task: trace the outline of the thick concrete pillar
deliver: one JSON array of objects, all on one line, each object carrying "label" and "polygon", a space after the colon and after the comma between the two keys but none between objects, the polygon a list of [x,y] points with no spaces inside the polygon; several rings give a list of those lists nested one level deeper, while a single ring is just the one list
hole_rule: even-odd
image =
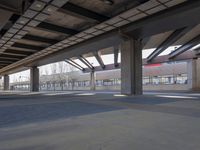
[{"label": "thick concrete pillar", "polygon": [[142,89],[142,45],[141,40],[136,40],[131,37],[128,37],[124,39],[121,44],[121,92],[122,94],[131,95],[141,95],[143,90]]},{"label": "thick concrete pillar", "polygon": [[39,69],[36,67],[32,67],[30,70],[30,91],[35,92],[39,91]]},{"label": "thick concrete pillar", "polygon": [[90,76],[90,90],[94,90],[93,91],[96,89],[95,80],[96,80],[95,77],[95,72],[93,71],[91,71]]},{"label": "thick concrete pillar", "polygon": [[194,59],[189,61],[188,61],[187,65],[188,81],[189,90],[200,91],[200,59]]},{"label": "thick concrete pillar", "polygon": [[4,75],[4,90],[9,90],[9,76],[8,75]]}]

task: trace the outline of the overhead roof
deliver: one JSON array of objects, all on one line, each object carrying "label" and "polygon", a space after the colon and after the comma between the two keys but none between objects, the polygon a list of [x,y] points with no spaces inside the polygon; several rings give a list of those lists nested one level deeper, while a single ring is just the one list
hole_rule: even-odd
[{"label": "overhead roof", "polygon": [[[12,0],[0,1],[0,11],[6,11],[6,13],[0,13],[0,20],[2,20],[0,35],[1,33],[0,46],[0,73],[2,73],[15,68],[25,66],[30,63],[40,60],[46,56],[59,51],[64,50],[78,44],[89,40],[104,34],[136,22],[139,22],[133,27],[136,28],[140,22],[137,21],[145,18],[149,18],[154,15],[174,7],[190,1],[185,0],[110,0],[52,0],[37,0],[33,1],[25,0],[27,1],[18,0],[14,1]],[[145,32],[145,36],[151,35],[148,40],[144,48],[148,48],[157,47],[173,33],[175,29],[161,33],[152,36],[149,32],[145,31],[148,27],[143,30],[142,34],[138,29],[131,33],[143,36]],[[174,44],[183,44],[198,34],[200,35],[199,26],[195,26],[184,36]],[[192,11],[198,10],[199,2],[195,2],[194,0],[190,0],[191,3],[196,3],[187,8],[188,16],[194,6],[196,8]],[[133,28],[127,28],[127,32]],[[177,27],[182,26],[177,23]],[[164,27],[156,27],[160,29]],[[190,18],[194,20],[196,18]],[[200,21],[196,21],[195,24]]]}]

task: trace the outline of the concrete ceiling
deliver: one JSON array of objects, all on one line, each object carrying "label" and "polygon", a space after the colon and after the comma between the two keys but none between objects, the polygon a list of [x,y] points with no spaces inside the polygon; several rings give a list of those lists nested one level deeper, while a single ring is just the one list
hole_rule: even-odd
[{"label": "concrete ceiling", "polygon": [[174,31],[169,31],[167,32],[162,33],[155,35],[154,35],[150,37],[149,38],[147,42],[143,48],[144,49],[149,49],[158,47],[163,41],[167,39],[167,37]]},{"label": "concrete ceiling", "polygon": [[[107,4],[102,0],[59,0],[50,1],[46,0],[36,0],[29,4],[27,0],[27,10],[20,15],[15,13],[17,12],[11,10],[4,15],[1,12],[0,19],[3,19],[1,26],[4,32],[1,34],[0,45],[0,59],[2,56],[6,60],[12,58],[12,63],[0,66],[0,73],[1,73],[24,66],[53,53],[65,50],[67,51],[67,47],[71,47],[88,40],[113,31],[118,31],[119,29],[135,23],[133,33],[138,33],[144,36],[144,34],[149,35],[145,30],[145,28],[136,28],[140,25],[140,20],[148,19],[169,9],[184,4],[185,0],[129,0],[112,0],[113,4]],[[157,34],[156,32],[150,36],[144,48],[145,49],[156,47],[158,46],[172,34],[176,27],[168,25],[170,28],[174,27],[174,30],[163,30],[164,32]],[[193,29],[173,44],[183,44],[198,34],[200,34],[200,28],[199,25]],[[11,8],[18,9],[22,8],[22,0],[10,1],[12,0],[6,1],[2,0],[0,4],[5,5]],[[186,9],[188,14],[193,13],[200,8],[192,4],[190,8],[195,7],[191,12],[189,8]],[[4,29],[7,23],[14,14],[14,16],[8,29]],[[113,51],[112,45],[107,51]],[[163,27],[153,27],[155,28],[159,28],[163,29]],[[194,3],[193,0],[188,2]],[[176,24],[174,21],[172,25]],[[7,10],[2,10],[3,11],[9,11]],[[168,16],[167,19],[171,16]]]}]

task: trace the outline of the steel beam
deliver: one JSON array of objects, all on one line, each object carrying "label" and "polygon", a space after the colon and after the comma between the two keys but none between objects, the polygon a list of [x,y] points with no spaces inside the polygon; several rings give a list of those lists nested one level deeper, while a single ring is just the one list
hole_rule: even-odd
[{"label": "steel beam", "polygon": [[0,54],[0,59],[3,60],[11,60],[16,61],[20,60],[20,58],[16,58],[8,57],[2,57]]},{"label": "steel beam", "polygon": [[90,62],[82,56],[78,56],[77,58],[83,63],[91,70],[94,70],[94,66],[93,68],[92,64],[90,64]]},{"label": "steel beam", "polygon": [[25,35],[22,39],[33,41],[44,42],[45,43],[54,44],[58,42],[58,40],[51,39],[38,36],[30,35],[26,34],[28,35]]},{"label": "steel beam", "polygon": [[2,62],[0,61],[1,66],[2,65],[6,65],[4,66],[11,64],[9,63]]},{"label": "steel beam", "polygon": [[[184,52],[184,53],[178,56],[174,59],[173,60],[169,59],[169,56],[167,55],[159,56],[155,58],[152,62],[147,62],[147,59],[143,59],[143,65],[153,64],[162,63],[176,61],[184,61],[194,59],[196,58],[195,54],[191,51],[187,51],[189,52]],[[121,63],[119,63],[119,66],[117,68],[113,65],[115,64],[104,65],[106,66],[104,70],[99,66],[95,67],[94,66],[94,71],[103,71],[107,70],[120,69],[121,67]],[[86,68],[84,72],[84,73],[88,73],[92,71],[91,70],[87,68]]]},{"label": "steel beam", "polygon": [[12,61],[4,60],[0,60],[0,63],[4,63],[9,64],[14,62]]},{"label": "steel beam", "polygon": [[12,63],[14,62],[10,60],[0,59],[0,63]]},{"label": "steel beam", "polygon": [[199,19],[198,18],[200,17],[200,13],[198,13],[200,10],[200,1],[192,0],[191,1],[187,1],[180,4],[167,9],[154,14],[150,15],[132,23],[128,24],[121,28],[121,32],[128,34],[135,37],[136,38],[142,38],[146,37],[165,32],[172,30],[179,29],[188,26],[192,26],[200,23]]},{"label": "steel beam", "polygon": [[[194,52],[192,51],[188,51],[186,52],[185,52],[181,54],[174,59],[169,59],[169,55],[159,56],[155,58],[155,59],[151,61],[153,62],[147,62],[147,59],[143,59],[143,65],[152,64],[162,63],[176,61],[184,61],[197,58],[198,57],[200,57],[200,56],[196,56]],[[94,67],[94,71],[103,71],[108,70],[119,69],[121,67],[121,63],[118,63],[120,64],[116,67],[115,68],[114,64],[104,65],[106,66],[104,70],[99,66]],[[17,72],[25,70],[28,68],[20,68],[20,70],[18,70],[18,69],[14,71],[13,69],[10,73],[8,74]],[[84,68],[84,73],[87,73],[91,72],[91,69],[87,68]],[[1,56],[0,58],[1,60]]]},{"label": "steel beam", "polygon": [[4,52],[2,53],[7,55],[14,56],[18,56],[25,57],[29,55],[25,54],[20,54],[14,53]]},{"label": "steel beam", "polygon": [[[168,31],[200,23],[200,12],[199,14],[200,8],[200,1],[192,0],[191,0],[178,5],[159,12],[139,20],[132,23],[126,25],[120,28],[120,33],[124,33],[128,34],[137,35],[137,37],[146,37]],[[6,67],[0,71],[2,73],[10,72],[12,70],[16,70],[16,68],[20,68],[24,66],[25,63],[31,63],[28,65],[32,65],[36,64],[41,65],[47,64],[52,62],[56,62],[60,60],[64,60],[66,57],[69,58],[96,50],[92,48],[97,44],[99,45],[95,47],[107,47],[112,44],[108,43],[107,41],[106,46],[104,45],[98,44],[100,43],[104,40],[103,38],[107,37],[112,34],[112,35],[118,33],[118,27],[117,29],[112,31],[82,42],[64,49],[57,52],[53,54],[51,54],[47,56],[42,59],[38,59],[32,62],[28,61],[23,64],[18,64],[15,66]],[[139,34],[134,34],[137,33]]]},{"label": "steel beam", "polygon": [[105,69],[105,65],[101,57],[100,52],[95,51],[94,53],[93,51],[93,54],[98,62],[102,69]]},{"label": "steel beam", "polygon": [[[121,65],[119,62],[118,68],[117,66],[116,68],[114,64],[111,64],[105,65],[105,68],[103,70],[101,66],[98,66],[94,67],[94,70],[95,72],[100,71],[112,70],[116,69],[120,69]],[[87,68],[86,67],[84,73],[88,73],[92,71],[91,70]]]},{"label": "steel beam", "polygon": [[190,49],[196,45],[199,44],[200,40],[200,35],[197,36],[181,46],[181,47],[178,48],[169,54],[169,59],[171,59],[177,56],[186,51]]},{"label": "steel beam", "polygon": [[153,51],[147,58],[148,61],[151,61],[161,53],[164,51],[170,46],[184,35],[193,28],[193,26],[191,27],[187,27],[175,30],[171,35],[156,48],[157,49]]},{"label": "steel beam", "polygon": [[193,50],[194,51],[196,55],[200,55],[200,47],[198,47]]},{"label": "steel beam", "polygon": [[19,60],[25,57],[23,56],[18,56],[8,53],[3,53],[5,52],[1,53],[0,58],[2,57],[8,59],[17,60]]},{"label": "steel beam", "polygon": [[78,17],[83,19],[96,21],[101,22],[102,22],[109,19],[109,17],[99,14],[95,12],[81,7],[73,4],[69,2],[68,2],[59,10],[61,11],[74,16]]},{"label": "steel beam", "polygon": [[154,59],[150,62],[147,61],[147,59],[143,59],[143,65],[148,64],[152,64],[163,63],[168,62],[179,61],[183,61],[193,59],[195,59],[199,56],[195,56],[197,55],[192,51],[187,51],[179,55],[173,59],[168,58],[171,56],[167,55],[159,56]]},{"label": "steel beam", "polygon": [[39,24],[36,28],[37,28],[51,32],[57,32],[68,35],[73,35],[78,33],[78,31],[64,27],[52,24],[45,22],[43,22]]},{"label": "steel beam", "polygon": [[6,65],[1,65],[0,63],[0,68],[6,67],[4,66]]},{"label": "steel beam", "polygon": [[65,62],[80,70],[82,71],[86,70],[84,68],[77,63],[70,59],[65,59]]},{"label": "steel beam", "polygon": [[8,49],[3,52],[4,53],[8,53],[19,54],[23,54],[30,55],[34,52],[27,52],[15,50],[11,49]]},{"label": "steel beam", "polygon": [[10,51],[9,50],[17,52],[32,52],[30,53],[38,52],[38,50],[28,49],[15,47],[12,47],[6,50]]},{"label": "steel beam", "polygon": [[[189,2],[184,2],[184,3],[165,10],[140,20],[134,22],[130,24],[121,27],[121,32],[124,33],[128,33],[132,34],[135,30],[142,31],[137,34],[139,38],[140,37],[146,37],[164,32],[185,27],[186,26],[191,26],[191,25],[199,23],[200,13],[198,13],[200,10],[200,1],[187,1]],[[119,45],[120,42],[119,39],[118,29],[112,31],[93,38],[75,45],[68,48],[63,49],[63,50],[50,55],[45,58],[34,63],[32,64],[41,65],[52,63],[58,61],[64,60],[66,56],[69,58],[86,53],[108,47],[110,46]],[[144,30],[149,32],[141,32],[144,31]]]},{"label": "steel beam", "polygon": [[44,49],[45,47],[38,46],[30,45],[19,43],[15,43],[11,46],[14,47],[21,48],[30,49],[38,51]]},{"label": "steel beam", "polygon": [[60,51],[50,55],[43,59],[42,59],[35,61],[33,65],[41,66],[41,65],[45,64],[52,63],[60,61],[62,61],[67,58],[69,59],[70,58],[75,57],[88,53],[106,48],[111,47],[112,47],[115,45],[119,45],[119,44],[121,40],[121,35],[120,37],[117,33],[116,35],[112,33],[109,36],[108,34],[99,36],[100,37],[90,39],[85,42],[81,43],[77,45],[72,46],[68,48],[64,48],[64,49]]}]

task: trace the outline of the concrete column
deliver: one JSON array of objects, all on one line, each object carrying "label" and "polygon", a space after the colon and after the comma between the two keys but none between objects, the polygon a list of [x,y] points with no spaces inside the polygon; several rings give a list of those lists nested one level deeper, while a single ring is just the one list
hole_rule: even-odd
[{"label": "concrete column", "polygon": [[151,84],[152,86],[153,82],[153,79],[151,75],[149,78],[150,85]]},{"label": "concrete column", "polygon": [[95,79],[96,81],[95,76],[95,72],[93,71],[91,71],[90,76],[90,90],[93,90],[94,91],[96,87],[95,84]]},{"label": "concrete column", "polygon": [[188,86],[189,90],[200,91],[200,59],[195,59],[188,61],[187,65],[188,81]]},{"label": "concrete column", "polygon": [[30,70],[30,91],[35,92],[39,91],[39,69],[36,67],[32,67]]},{"label": "concrete column", "polygon": [[8,75],[4,75],[4,90],[9,90],[9,76]]},{"label": "concrete column", "polygon": [[121,92],[122,94],[131,95],[141,95],[143,90],[142,89],[142,45],[141,40],[136,40],[131,37],[128,37],[122,41],[121,46]]}]

